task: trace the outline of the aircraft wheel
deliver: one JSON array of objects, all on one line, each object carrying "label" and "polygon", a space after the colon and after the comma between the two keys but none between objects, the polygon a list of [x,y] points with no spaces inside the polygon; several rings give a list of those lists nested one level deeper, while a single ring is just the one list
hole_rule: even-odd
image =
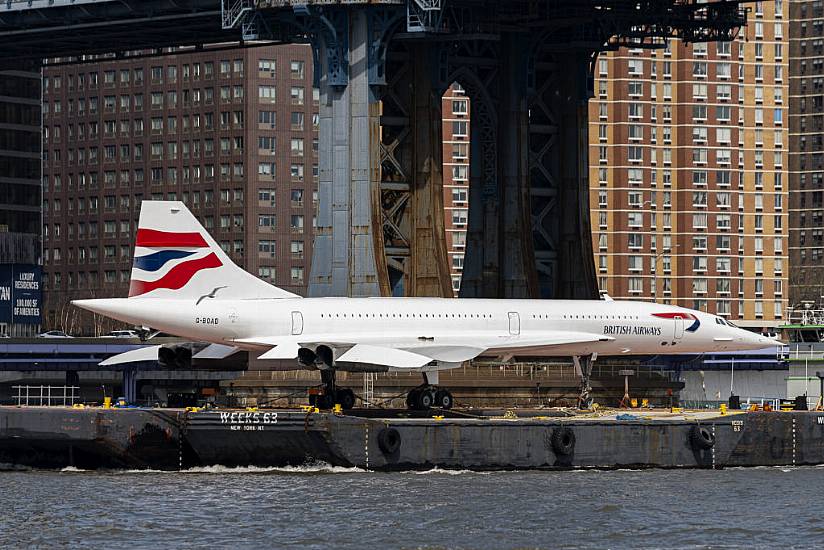
[{"label": "aircraft wheel", "polygon": [[329,395],[321,395],[317,396],[316,407],[320,409],[332,409],[334,405],[334,399]]},{"label": "aircraft wheel", "polygon": [[451,409],[453,405],[453,398],[450,392],[446,390],[437,390],[435,397],[435,405],[446,410]]},{"label": "aircraft wheel", "polygon": [[338,390],[337,395],[337,401],[341,406],[345,410],[349,410],[353,408],[355,404],[355,397],[354,392],[350,389],[349,388]]},{"label": "aircraft wheel", "polygon": [[420,391],[417,397],[416,403],[419,410],[428,410],[433,406],[434,402],[435,395],[433,391],[427,389]]},{"label": "aircraft wheel", "polygon": [[420,390],[418,389],[413,389],[407,394],[406,401],[407,408],[411,410],[416,410],[417,408],[418,394],[419,396]]}]

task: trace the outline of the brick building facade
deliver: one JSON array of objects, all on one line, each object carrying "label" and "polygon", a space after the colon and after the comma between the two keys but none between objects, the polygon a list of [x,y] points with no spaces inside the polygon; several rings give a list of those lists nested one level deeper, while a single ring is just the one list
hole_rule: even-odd
[{"label": "brick building facade", "polygon": [[459,295],[465,251],[469,206],[468,198],[469,194],[470,125],[470,101],[459,84],[453,84],[442,97],[443,177],[446,243],[452,281],[453,293]]},{"label": "brick building facade", "polygon": [[616,299],[655,300],[710,312],[754,328],[779,325],[788,301],[788,153],[787,116],[789,96],[787,2],[755,2],[749,23],[736,41],[690,45],[671,40],[660,50],[623,49],[600,56],[596,67],[595,96],[590,103],[590,199],[594,252],[600,287]]},{"label": "brick building facade", "polygon": [[134,237],[142,199],[184,201],[237,264],[278,286],[304,295],[308,276],[316,198],[318,101],[313,91],[312,56],[308,45],[292,45],[190,53],[73,65],[48,65],[43,72],[43,206],[45,326],[88,335],[108,329],[109,323],[85,315],[68,304],[72,298],[127,296]]},{"label": "brick building facade", "polygon": [[791,0],[789,4],[790,13],[789,40],[790,59],[789,80],[790,110],[789,114],[790,264],[790,304],[797,306],[806,301],[817,303],[824,301],[824,217],[824,2],[820,0]]}]

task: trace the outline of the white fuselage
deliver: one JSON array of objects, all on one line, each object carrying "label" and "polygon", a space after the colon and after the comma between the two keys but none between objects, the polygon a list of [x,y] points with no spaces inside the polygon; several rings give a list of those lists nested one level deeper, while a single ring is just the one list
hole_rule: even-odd
[{"label": "white fuselage", "polygon": [[[309,342],[354,342],[408,349],[424,346],[471,346],[483,342],[501,342],[501,351],[490,345],[484,355],[535,356],[682,354],[757,349],[779,344],[773,340],[728,324],[714,315],[672,306],[645,302],[599,301],[408,298],[369,298],[203,299],[199,305],[193,299],[168,299],[147,298],[88,300],[78,305],[124,322],[147,326],[182,337],[222,344],[231,344],[248,350],[263,350],[279,336]],[[604,341],[554,345],[535,345],[556,331],[604,335]],[[689,314],[688,319],[660,317],[674,314]]]}]

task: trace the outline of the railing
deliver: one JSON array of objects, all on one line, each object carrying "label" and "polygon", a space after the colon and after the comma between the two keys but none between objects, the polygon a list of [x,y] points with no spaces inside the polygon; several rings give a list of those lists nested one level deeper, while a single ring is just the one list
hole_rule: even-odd
[{"label": "railing", "polygon": [[100,3],[112,0],[5,0],[0,3],[0,7],[6,11],[19,11],[33,9],[39,9],[44,8],[70,6],[80,4]]},{"label": "railing", "polygon": [[824,360],[824,349],[800,349],[796,346],[794,350],[791,346],[788,346],[783,355],[785,359],[798,361],[799,360],[820,361]]},{"label": "railing", "polygon": [[367,408],[371,407],[374,399],[374,383],[377,377],[377,373],[371,372],[366,372],[363,377],[363,395],[362,393],[363,406]]},{"label": "railing", "polygon": [[[753,405],[757,405],[761,410],[765,405],[769,405],[773,411],[780,411],[782,401],[787,401],[786,399],[771,397],[742,397],[740,399],[741,410],[747,410]],[[686,399],[681,401],[681,406],[686,409],[718,409],[721,404],[728,404],[728,400],[692,400]]]},{"label": "railing", "polygon": [[436,32],[440,29],[442,14],[442,0],[409,0],[407,3],[407,32]]},{"label": "railing", "polygon": [[15,397],[18,406],[69,406],[75,404],[79,397],[79,386],[51,386],[39,385],[41,386],[18,385],[11,388],[16,391]]},{"label": "railing", "polygon": [[259,34],[257,25],[258,19],[255,9],[255,4],[254,0],[221,0],[222,24],[222,29],[241,29],[243,38],[247,40],[257,39]]}]

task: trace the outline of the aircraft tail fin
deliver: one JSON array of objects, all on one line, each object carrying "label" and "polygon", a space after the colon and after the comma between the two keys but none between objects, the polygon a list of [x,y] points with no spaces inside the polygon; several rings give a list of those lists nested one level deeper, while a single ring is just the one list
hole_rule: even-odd
[{"label": "aircraft tail fin", "polygon": [[299,296],[266,283],[237,266],[232,261],[183,203],[178,201],[142,201],[130,283],[129,298],[191,298],[199,300],[207,298],[295,298]]}]

